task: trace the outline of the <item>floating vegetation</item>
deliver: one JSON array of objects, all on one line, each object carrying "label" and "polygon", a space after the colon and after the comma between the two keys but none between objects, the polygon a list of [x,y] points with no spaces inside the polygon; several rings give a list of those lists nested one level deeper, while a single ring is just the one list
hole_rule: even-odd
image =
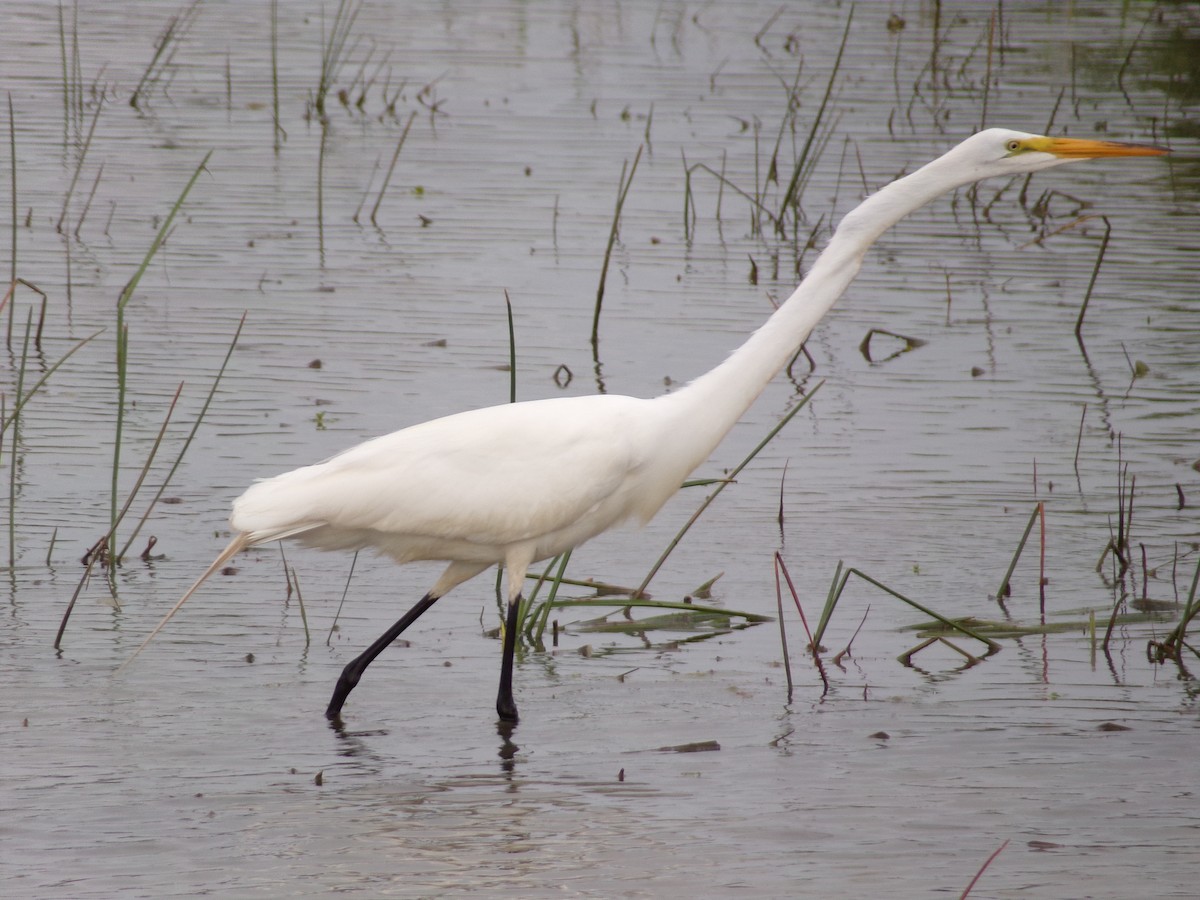
[{"label": "floating vegetation", "polygon": [[[651,632],[687,633],[695,637],[675,642],[684,643],[771,621],[771,617],[748,612],[690,603],[647,600],[628,600],[615,609],[612,600],[588,598],[561,598],[540,606],[541,616],[536,621],[532,634],[535,646],[542,644],[550,613],[557,611],[608,610],[601,616],[568,622],[563,627],[578,633],[600,633],[642,637]],[[654,610],[660,614],[637,618],[633,617],[632,610]],[[616,615],[624,616],[624,620],[613,620]]]},{"label": "floating vegetation", "polygon": [[[858,569],[844,566],[843,562],[839,561],[816,629],[812,638],[814,648],[819,648],[830,619],[841,598],[851,576],[856,576],[892,597],[931,617],[948,630],[973,639],[986,646],[986,656],[1002,649],[997,641],[971,627],[962,619],[953,619],[936,612],[877,580]],[[900,655],[901,660],[911,660],[911,656],[919,647]]]}]

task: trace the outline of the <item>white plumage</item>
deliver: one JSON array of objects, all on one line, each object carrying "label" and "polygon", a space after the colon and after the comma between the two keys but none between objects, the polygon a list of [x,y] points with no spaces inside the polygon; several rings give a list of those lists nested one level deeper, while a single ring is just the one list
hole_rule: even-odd
[{"label": "white plumage", "polygon": [[[646,522],[679,485],[669,488],[653,443],[664,418],[650,412],[653,401],[621,396],[601,395],[543,400],[478,409],[433,420],[362,443],[326,461],[256,483],[234,502],[231,523],[251,545],[287,537],[320,549],[375,549],[402,564],[419,560],[450,560],[475,565],[478,572],[514,553],[526,553],[531,561],[549,558],[632,516]],[[687,476],[686,464],[672,458],[672,475]],[[639,493],[648,476],[662,487]]]},{"label": "white plumage", "polygon": [[504,564],[508,578],[508,610],[497,710],[502,720],[518,719],[511,687],[517,608],[526,571],[533,562],[553,557],[626,520],[648,521],[699,464],[703,462],[853,280],[870,245],[901,217],[948,191],[991,176],[1014,176],[1085,158],[1158,155],[1167,151],[1155,147],[1041,136],[993,128],[972,137],[920,169],[880,190],[847,215],[803,282],[769,320],[723,363],[674,393],[649,400],[607,395],[540,400],[479,409],[427,422],[368,441],[326,461],[255,483],[234,502],[231,523],[238,535],[144,641],[138,653],[205,580],[241,549],[285,537],[327,550],[375,549],[402,564],[419,560],[443,560],[449,565],[424,598],[366,651],[346,666],[325,713],[337,721],[344,701],[374,657],[442,595],[495,563]]}]

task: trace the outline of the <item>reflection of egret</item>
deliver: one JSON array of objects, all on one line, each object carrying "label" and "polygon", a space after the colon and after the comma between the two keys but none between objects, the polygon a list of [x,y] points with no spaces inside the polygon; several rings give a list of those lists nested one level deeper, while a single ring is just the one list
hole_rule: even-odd
[{"label": "reflection of egret", "polygon": [[1159,155],[1167,151],[1155,147],[1039,136],[994,128],[974,135],[938,159],[877,192],[845,217],[828,245],[794,294],[726,361],[678,391],[650,400],[608,395],[549,399],[484,408],[434,420],[365,442],[329,460],[256,483],[234,502],[231,523],[239,534],[145,640],[143,648],[207,577],[243,548],[289,537],[319,549],[375,549],[402,564],[419,560],[447,560],[448,566],[423,599],[342,672],[325,715],[334,720],[370,662],[429,607],[454,587],[497,563],[506,566],[508,603],[497,710],[502,720],[517,721],[511,679],[521,590],[529,565],[569,550],[629,518],[647,522],[700,463],[704,461],[852,281],[872,243],[900,218],[948,191],[992,176],[1015,176],[1085,158]]}]

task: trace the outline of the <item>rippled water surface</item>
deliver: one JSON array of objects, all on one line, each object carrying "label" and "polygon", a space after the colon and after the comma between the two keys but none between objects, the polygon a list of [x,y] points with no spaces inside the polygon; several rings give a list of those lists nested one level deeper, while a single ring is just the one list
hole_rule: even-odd
[{"label": "rippled water surface", "polygon": [[[0,263],[20,280],[5,310],[4,418],[29,397],[3,435],[6,574],[0,630],[0,873],[12,897],[222,896],[771,897],[959,896],[994,851],[973,897],[1194,897],[1200,822],[1196,658],[1156,666],[1145,649],[1177,623],[1200,559],[1200,324],[1195,12],[1186,5],[857,3],[828,98],[850,7],[827,3],[383,3],[279,3],[272,41],[271,3],[8,3],[0,30]],[[799,651],[806,638],[794,609],[785,614],[795,688],[789,699],[777,622],[694,641],[687,632],[588,632],[565,610],[558,647],[524,648],[515,675],[523,719],[511,736],[497,732],[493,701],[500,651],[491,574],[459,587],[370,669],[337,732],[321,716],[339,669],[425,591],[437,569],[359,558],[334,632],[351,560],[288,548],[304,604],[287,592],[278,548],[258,548],[202,590],[128,671],[113,673],[227,540],[227,505],[248,483],[409,423],[510,397],[505,291],[513,304],[517,395],[655,394],[714,366],[784,299],[839,217],[872,189],[934,157],[981,124],[1170,144],[1171,158],[1088,163],[947,196],[902,222],[873,249],[861,276],[807,343],[812,360],[777,378],[698,475],[720,477],[822,378],[822,389],[704,516],[652,582],[654,596],[676,601],[721,572],[709,603],[774,617],[778,549],[813,623],[841,560],[944,615],[1038,625],[1040,547],[1044,546],[1046,632],[1020,631],[978,666],[938,643],[900,664],[924,616],[861,580],[851,580],[826,632],[828,690]],[[123,542],[165,478],[170,484],[110,581],[98,570],[80,593],[58,651],[54,636],[84,571],[79,559],[110,524],[118,401],[116,307],[188,181],[212,152],[123,309],[129,344],[115,506],[131,492],[180,382],[184,384],[164,442],[117,538]],[[575,553],[569,574],[636,585],[702,498],[685,490],[646,529],[605,535]],[[642,146],[613,250],[595,358],[588,336],[619,180]],[[1129,572],[1098,562],[1133,494]],[[1037,501],[1046,502],[1003,603],[993,599]],[[770,224],[801,159],[799,217]],[[321,118],[322,41],[340,46]],[[1122,612],[1106,653],[1088,638],[1090,613],[1102,637],[1115,604]],[[206,397],[244,312],[242,336],[206,412]],[[885,333],[859,348],[872,327],[920,341],[909,353]],[[204,417],[177,471],[168,473],[200,414]],[[1074,325],[1090,288],[1080,342]],[[1162,611],[1134,617],[1143,598]]]}]

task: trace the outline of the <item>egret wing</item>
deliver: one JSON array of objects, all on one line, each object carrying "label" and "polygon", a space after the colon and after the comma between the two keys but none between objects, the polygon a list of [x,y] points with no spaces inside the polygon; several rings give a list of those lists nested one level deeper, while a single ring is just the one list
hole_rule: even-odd
[{"label": "egret wing", "polygon": [[[629,406],[647,401],[599,396],[592,398],[538,401],[475,410],[431,421],[365,442],[327,461],[254,484],[234,505],[233,524],[240,530],[277,537],[322,527],[352,531],[367,531],[496,546],[530,540],[594,516],[626,487],[644,463],[645,445],[640,441]],[[605,512],[594,534],[623,516],[620,509]]]}]

